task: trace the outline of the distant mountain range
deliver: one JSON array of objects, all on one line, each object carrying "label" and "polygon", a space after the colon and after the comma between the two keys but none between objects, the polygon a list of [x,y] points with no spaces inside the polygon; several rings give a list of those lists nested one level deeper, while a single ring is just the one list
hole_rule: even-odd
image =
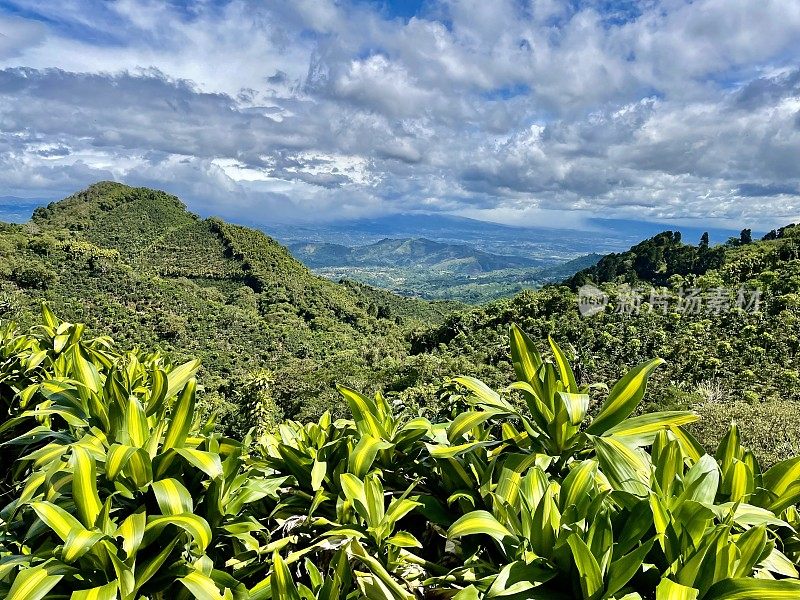
[{"label": "distant mountain range", "polygon": [[13,196],[0,196],[0,221],[14,223],[22,223],[28,220],[36,208],[47,203],[45,200],[37,199],[24,198]]},{"label": "distant mountain range", "polygon": [[498,255],[482,251],[466,245],[438,242],[424,238],[393,239],[387,237],[377,242],[355,247],[325,242],[298,242],[288,246],[293,255],[311,268],[357,266],[407,267],[426,268],[442,272],[469,274],[483,273],[500,269],[540,267],[550,265],[553,261],[515,256]]},{"label": "distant mountain range", "polygon": [[438,214],[411,213],[337,222],[302,225],[267,223],[249,223],[288,246],[302,242],[323,242],[352,247],[376,243],[384,239],[424,239],[447,244],[466,245],[480,251],[503,256],[519,256],[524,258],[560,262],[591,253],[606,254],[625,250],[637,242],[665,230],[681,230],[684,240],[697,242],[704,231],[709,231],[711,243],[720,243],[740,233],[734,229],[686,227],[640,221],[613,219],[591,219],[587,229],[550,228],[529,224],[513,226],[450,215]]},{"label": "distant mountain range", "polygon": [[569,260],[554,258],[536,258],[488,253],[465,244],[451,244],[423,238],[385,239],[358,246],[350,246],[327,242],[296,242],[287,246],[294,256],[318,274],[333,280],[352,280],[395,292],[400,295],[475,303],[512,295],[525,288],[538,288],[545,284],[559,282],[596,263],[603,255],[591,254]]}]

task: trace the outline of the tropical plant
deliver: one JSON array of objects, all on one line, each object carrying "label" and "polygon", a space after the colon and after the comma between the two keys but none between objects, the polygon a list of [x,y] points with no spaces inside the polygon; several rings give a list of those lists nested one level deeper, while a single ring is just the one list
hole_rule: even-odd
[{"label": "tropical plant", "polygon": [[43,326],[21,335],[9,324],[0,331],[0,389],[9,417],[0,427],[3,449],[17,448],[7,482],[10,501],[0,512],[0,593],[15,600],[66,598],[292,600],[536,599],[729,600],[799,596],[800,456],[762,471],[755,456],[741,445],[739,429],[733,425],[712,456],[682,427],[697,417],[686,410],[637,415],[649,376],[661,361],[647,361],[621,377],[595,411],[591,403],[605,388],[579,384],[561,348],[551,339],[552,360],[540,354],[522,330],[511,328],[511,353],[518,381],[498,392],[472,377],[454,380],[468,408],[440,423],[394,411],[388,399],[339,388],[353,418],[336,420],[327,412],[316,422],[285,421],[257,438],[238,441],[213,432],[213,422],[198,423],[195,407],[197,361],[173,366],[162,355],[118,351],[109,339],[85,340],[82,326],[61,322],[45,307]]}]

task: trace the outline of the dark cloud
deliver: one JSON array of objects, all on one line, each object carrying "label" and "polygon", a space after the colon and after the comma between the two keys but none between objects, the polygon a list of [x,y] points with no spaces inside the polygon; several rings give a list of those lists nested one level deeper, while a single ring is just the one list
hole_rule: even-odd
[{"label": "dark cloud", "polygon": [[782,195],[796,196],[800,195],[800,189],[797,185],[781,184],[769,184],[747,183],[741,183],[737,188],[737,194],[746,197],[770,197]]}]

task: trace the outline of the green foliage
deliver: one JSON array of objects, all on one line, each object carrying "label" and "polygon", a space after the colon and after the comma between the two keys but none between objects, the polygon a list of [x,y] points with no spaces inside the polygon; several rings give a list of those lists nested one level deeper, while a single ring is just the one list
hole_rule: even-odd
[{"label": "green foliage", "polygon": [[731,422],[736,422],[741,431],[743,441],[759,458],[765,467],[771,466],[788,458],[800,455],[800,406],[797,402],[782,400],[748,402],[723,399],[700,402],[693,408],[702,418],[689,429],[696,437],[714,445],[723,438],[729,427]]},{"label": "green foliage", "polygon": [[[16,600],[71,598],[143,598],[376,600],[530,598],[722,600],[795,597],[799,592],[800,458],[788,459],[763,472],[755,456],[741,445],[739,428],[731,428],[710,456],[682,426],[697,419],[691,412],[636,413],[658,360],[646,362],[626,373],[611,389],[580,384],[563,350],[551,339],[552,360],[543,357],[529,335],[512,326],[510,353],[517,381],[498,391],[471,377],[458,378],[450,390],[464,406],[453,419],[434,421],[397,412],[380,393],[373,398],[341,386],[351,419],[333,419],[327,412],[316,422],[285,421],[255,441],[224,438],[196,419],[196,360],[173,367],[159,354],[120,352],[108,338],[85,339],[82,325],[60,322],[45,308],[43,325],[22,334],[5,324],[0,341],[0,383],[9,418],[0,427],[3,448],[16,460],[8,465],[7,504],[0,512],[0,593]],[[255,373],[249,387],[262,392],[271,386],[269,374]]]},{"label": "green foliage", "polygon": [[723,247],[709,248],[707,233],[702,237],[700,245],[696,247],[682,243],[680,232],[665,231],[634,246],[626,252],[609,254],[594,265],[575,274],[566,283],[575,289],[587,282],[604,283],[620,280],[631,284],[641,280],[658,285],[666,285],[671,275],[701,275],[710,270],[719,268],[725,260],[725,251]]},{"label": "green foliage", "polygon": [[[199,375],[206,407],[213,397],[218,404],[211,411],[243,401],[239,386],[254,370],[269,369],[277,376],[271,393],[278,410],[290,416],[317,416],[326,410],[345,411],[333,384],[338,381],[373,391],[391,379],[407,354],[404,332],[410,327],[439,322],[459,305],[431,304],[356,285],[342,286],[315,276],[291,257],[285,249],[258,231],[230,225],[216,219],[202,220],[188,212],[178,199],[166,193],[103,181],[64,200],[36,211],[29,225],[0,227],[0,293],[23,326],[35,323],[38,303],[43,299],[65,318],[86,323],[92,330],[111,335],[126,349],[157,346],[178,360],[196,356],[205,364]],[[239,425],[222,422],[221,428],[235,429]],[[237,415],[235,408],[225,415]]]},{"label": "green foliage", "polygon": [[[800,329],[800,227],[786,227],[752,243],[711,248],[686,245],[676,234],[663,234],[598,263],[598,270],[583,272],[614,298],[626,282],[643,288],[640,314],[618,314],[614,301],[607,311],[591,318],[580,317],[575,294],[566,287],[551,287],[467,310],[463,305],[408,299],[352,282],[333,283],[313,275],[276,242],[253,230],[191,215],[175,197],[151,190],[103,182],[38,212],[27,225],[0,225],[0,314],[11,314],[24,326],[35,324],[39,300],[46,299],[60,316],[86,323],[93,332],[113,336],[122,349],[156,347],[179,362],[195,356],[202,360],[198,397],[204,414],[219,414],[218,430],[229,434],[246,430],[248,376],[264,368],[275,374],[269,392],[276,413],[300,421],[316,419],[328,409],[336,419],[349,409],[336,390],[335,383],[370,393],[383,389],[390,404],[427,417],[455,417],[446,379],[456,373],[481,379],[496,389],[512,384],[512,360],[506,340],[509,324],[519,323],[537,346],[556,335],[573,366],[578,384],[616,380],[645,357],[662,356],[669,364],[653,374],[642,409],[661,411],[683,410],[698,402],[713,381],[726,401],[745,400],[758,415],[785,401],[788,411],[800,398],[797,371]],[[736,310],[693,315],[662,311],[647,302],[653,282],[666,285],[651,290],[675,300],[679,288],[761,288],[760,312]],[[771,449],[769,439],[749,439],[750,445],[765,465],[780,459],[787,450]],[[46,275],[20,279],[31,282],[27,287],[15,280],[20,266]],[[697,429],[702,443],[715,443],[719,429]]]}]

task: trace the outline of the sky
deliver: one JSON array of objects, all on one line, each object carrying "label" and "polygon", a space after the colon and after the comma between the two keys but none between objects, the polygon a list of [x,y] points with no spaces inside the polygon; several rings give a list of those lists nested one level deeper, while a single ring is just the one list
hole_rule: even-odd
[{"label": "sky", "polygon": [[328,221],[418,211],[449,213],[512,224],[579,228],[593,217],[764,229],[800,220],[800,0],[429,0],[376,2],[345,0],[0,0],[0,196],[55,200],[104,178],[175,192],[195,211],[255,223]]}]

